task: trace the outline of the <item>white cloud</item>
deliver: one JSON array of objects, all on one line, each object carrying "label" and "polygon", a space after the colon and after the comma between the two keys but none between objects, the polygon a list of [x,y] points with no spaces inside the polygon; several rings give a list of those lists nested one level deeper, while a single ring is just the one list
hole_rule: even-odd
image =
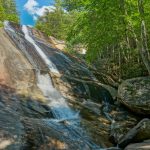
[{"label": "white cloud", "polygon": [[50,13],[51,12],[54,11],[55,7],[53,6],[44,6],[42,7],[37,9],[36,14],[36,15],[41,16],[43,16],[47,9]]},{"label": "white cloud", "polygon": [[35,0],[28,0],[26,4],[24,5],[24,9],[31,15],[32,15],[34,20],[37,20],[38,16],[43,16],[47,9],[50,13],[51,12],[54,11],[55,7],[53,6],[44,6],[40,7],[38,2]]},{"label": "white cloud", "polygon": [[37,9],[39,4],[34,0],[28,0],[26,4],[24,6],[25,9],[29,14],[34,15],[36,11],[36,9]]}]

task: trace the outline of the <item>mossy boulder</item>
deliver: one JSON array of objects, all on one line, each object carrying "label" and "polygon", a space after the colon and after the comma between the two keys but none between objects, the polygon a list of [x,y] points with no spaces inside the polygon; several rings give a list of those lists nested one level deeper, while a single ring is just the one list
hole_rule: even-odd
[{"label": "mossy boulder", "polygon": [[118,93],[118,100],[123,104],[133,111],[137,113],[149,115],[147,114],[150,114],[150,77],[140,77],[138,78],[130,79],[125,81],[119,86]]}]

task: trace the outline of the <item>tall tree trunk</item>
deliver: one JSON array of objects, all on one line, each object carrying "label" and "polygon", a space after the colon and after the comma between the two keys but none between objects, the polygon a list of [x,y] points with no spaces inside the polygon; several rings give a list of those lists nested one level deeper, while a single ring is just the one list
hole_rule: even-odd
[{"label": "tall tree trunk", "polygon": [[141,35],[140,48],[140,52],[143,62],[145,65],[148,71],[148,72],[150,76],[150,62],[149,53],[147,41],[147,34],[146,27],[144,19],[144,12],[143,1],[145,0],[138,0],[138,7],[141,18]]},{"label": "tall tree trunk", "polygon": [[122,62],[121,64],[122,60],[122,56],[121,58],[122,54],[121,52],[123,52],[123,48],[122,44],[120,44],[119,49],[118,59],[119,69],[119,83],[121,81],[122,75]]}]

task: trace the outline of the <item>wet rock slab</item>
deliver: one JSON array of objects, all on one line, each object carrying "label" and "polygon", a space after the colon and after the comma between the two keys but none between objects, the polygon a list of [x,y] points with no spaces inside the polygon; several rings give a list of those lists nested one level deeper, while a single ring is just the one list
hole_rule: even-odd
[{"label": "wet rock slab", "polygon": [[68,150],[72,149],[87,150],[92,150],[91,146],[94,145],[82,130],[78,134],[79,130],[74,125],[74,128],[66,121],[57,122],[54,118],[50,111],[50,108],[44,103],[32,98],[23,96],[21,95],[17,95],[15,90],[7,86],[1,85],[0,90],[1,97],[0,98],[0,108],[1,106],[0,113],[0,149],[13,150],[28,149],[32,149],[47,150],[51,149],[58,150],[64,150],[62,149]]},{"label": "wet rock slab", "polygon": [[50,117],[50,114],[47,114],[47,108],[46,110],[43,106],[42,108],[42,103],[36,102],[34,99],[34,101],[28,97],[24,98],[26,97],[19,95],[17,95],[15,90],[5,85],[1,85],[0,83],[0,149],[4,149],[15,150],[23,149],[26,144],[28,145],[26,136],[26,132],[23,121],[25,117],[32,118],[46,118]]}]

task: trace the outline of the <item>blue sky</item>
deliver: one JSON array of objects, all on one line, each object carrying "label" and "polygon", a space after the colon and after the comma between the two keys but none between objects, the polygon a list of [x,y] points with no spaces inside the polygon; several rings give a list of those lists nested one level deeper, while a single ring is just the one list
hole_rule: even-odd
[{"label": "blue sky", "polygon": [[20,15],[20,18],[21,24],[28,25],[32,25],[33,27],[35,23],[37,18],[40,16],[42,16],[44,13],[45,8],[50,9],[48,10],[52,10],[53,8],[54,0],[16,0],[17,9]]}]

